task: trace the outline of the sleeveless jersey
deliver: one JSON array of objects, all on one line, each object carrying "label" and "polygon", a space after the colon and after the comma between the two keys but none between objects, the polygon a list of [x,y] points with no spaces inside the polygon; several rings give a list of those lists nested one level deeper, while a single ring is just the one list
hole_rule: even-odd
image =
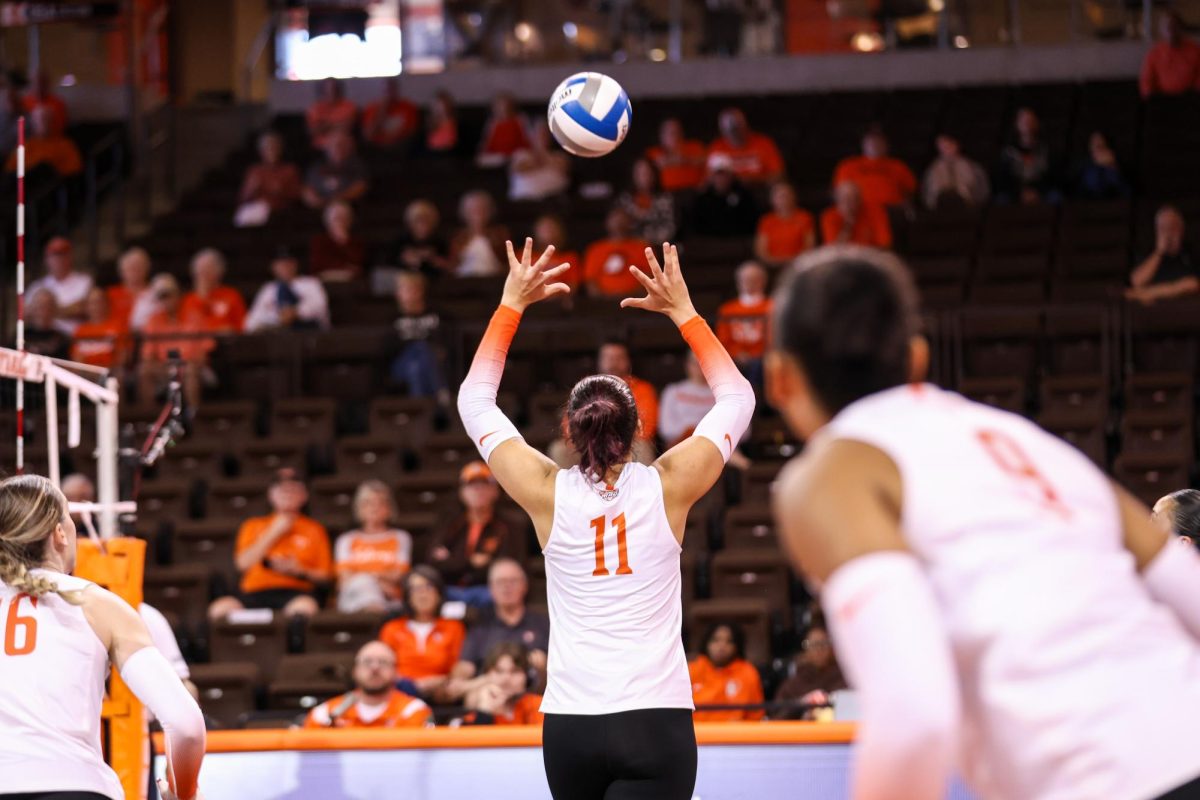
[{"label": "sleeveless jersey", "polygon": [[[0,664],[0,793],[34,793],[58,791],[92,791],[117,800],[125,794],[113,770],[104,761],[101,748],[101,710],[108,667],[108,654],[80,608],[52,593],[33,600],[0,582],[0,631],[3,641]],[[58,573],[44,572],[63,590],[84,590],[91,582]]]},{"label": "sleeveless jersey", "polygon": [[1168,608],[1158,605],[1142,585],[1132,555],[1125,549],[1117,501],[1111,483],[1080,452],[1020,417],[984,406],[929,385],[913,385],[871,395],[844,409],[818,436],[861,441],[879,448],[893,460],[902,476],[902,533],[932,585],[956,663],[962,700],[961,768],[969,783],[988,800],[1139,800],[1160,794],[1200,774],[1200,649]]},{"label": "sleeveless jersey", "polygon": [[694,708],[687,663],[681,638],[682,624],[680,549],[667,520],[660,476],[655,468],[628,462],[612,488],[590,482],[577,467],[557,473],[553,525],[544,551],[550,621],[548,684],[540,710],[545,713],[593,715],[652,708]]}]

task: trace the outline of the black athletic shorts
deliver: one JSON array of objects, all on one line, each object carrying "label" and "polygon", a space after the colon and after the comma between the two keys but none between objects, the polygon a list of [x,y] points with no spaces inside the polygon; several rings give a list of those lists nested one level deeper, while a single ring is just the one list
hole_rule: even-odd
[{"label": "black athletic shorts", "polygon": [[1154,800],[1200,800],[1200,777],[1199,777],[1170,791],[1158,797]]},{"label": "black athletic shorts", "polygon": [[108,796],[92,792],[67,791],[61,792],[23,793],[15,794],[0,794],[0,800],[112,800]]},{"label": "black athletic shorts", "polygon": [[694,792],[697,770],[697,747],[691,710],[686,709],[646,709],[603,715],[545,714],[543,726],[543,756],[549,787],[555,800],[690,800]]},{"label": "black athletic shorts", "polygon": [[290,602],[297,597],[310,594],[310,593],[292,589],[269,589],[259,591],[239,594],[238,598],[246,609],[269,609],[280,612]]}]

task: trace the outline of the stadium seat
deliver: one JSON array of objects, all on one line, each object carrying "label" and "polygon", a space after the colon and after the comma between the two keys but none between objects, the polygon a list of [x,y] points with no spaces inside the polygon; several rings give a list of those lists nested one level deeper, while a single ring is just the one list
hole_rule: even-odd
[{"label": "stadium seat", "polygon": [[350,614],[329,610],[322,610],[308,619],[305,634],[305,653],[355,653],[363,645],[377,637],[384,620],[382,614],[370,613],[358,613]]},{"label": "stadium seat", "polygon": [[195,664],[190,667],[190,678],[199,691],[201,707],[205,715],[224,728],[238,727],[239,716],[255,707],[255,689],[261,676],[258,665],[251,661],[226,663]]},{"label": "stadium seat", "polygon": [[395,483],[397,507],[404,512],[440,512],[452,506],[457,501],[459,484],[458,471],[453,469],[429,469],[401,476]]},{"label": "stadium seat", "polygon": [[1192,415],[1194,403],[1194,380],[1192,374],[1185,372],[1169,372],[1167,373],[1136,373],[1127,377],[1125,385],[1125,408],[1132,410],[1171,412],[1183,415]]},{"label": "stadium seat", "polygon": [[271,478],[264,476],[214,481],[209,487],[206,505],[206,516],[242,518],[265,515],[270,511],[266,494],[270,486]]},{"label": "stadium seat", "polygon": [[321,702],[343,693],[352,687],[353,653],[337,651],[325,653],[310,652],[302,654],[288,654],[283,657],[276,670],[275,679],[268,684],[266,694],[268,710],[285,710],[306,711]]},{"label": "stadium seat", "polygon": [[325,443],[333,439],[336,414],[336,405],[334,400],[324,397],[309,397],[305,398],[284,398],[275,402],[271,415],[271,431],[274,436],[305,440],[311,443]]},{"label": "stadium seat", "polygon": [[791,616],[790,583],[791,579],[790,570],[780,552],[757,547],[741,549],[727,547],[713,556],[710,566],[713,599],[743,598],[760,598],[768,601],[773,612],[780,614],[785,624],[789,624]]},{"label": "stadium seat", "polygon": [[192,481],[185,478],[164,477],[155,481],[145,483],[141,488],[138,499],[139,513],[149,517],[175,519],[183,519],[191,516],[191,507]]},{"label": "stadium seat", "polygon": [[1097,305],[1077,307],[1049,307],[1045,313],[1045,329],[1047,356],[1045,366],[1047,372],[1057,375],[1084,375],[1101,376],[1107,381],[1109,375],[1114,371],[1113,354],[1114,350],[1111,318],[1106,308]]},{"label": "stadium seat", "polygon": [[353,499],[359,485],[363,479],[353,475],[345,475],[339,472],[335,475],[317,477],[312,480],[309,487],[310,498],[309,511],[314,518],[321,520],[337,517],[353,516]]},{"label": "stadium seat", "polygon": [[463,433],[435,433],[428,437],[421,449],[419,457],[422,470],[457,470],[469,462],[479,459],[478,452],[470,437]]},{"label": "stadium seat", "polygon": [[1059,409],[1051,412],[1043,412],[1037,419],[1038,424],[1047,431],[1061,438],[1078,449],[1102,470],[1108,470],[1108,448],[1104,421],[1083,414]]},{"label": "stadium seat", "polygon": [[1018,414],[1026,413],[1028,389],[1025,380],[1019,377],[987,377],[985,378],[965,378],[960,383],[958,389],[961,394],[971,400]]},{"label": "stadium seat", "polygon": [[254,402],[242,401],[213,401],[202,404],[197,410],[192,422],[192,436],[198,439],[202,438],[225,442],[243,442],[255,436],[255,418],[258,410]]},{"label": "stadium seat", "polygon": [[433,430],[433,425],[435,402],[430,398],[383,396],[372,399],[369,414],[369,430],[371,434],[386,437],[399,445],[411,443],[418,446]]},{"label": "stadium seat", "polygon": [[192,564],[204,566],[224,580],[228,591],[232,591],[236,584],[236,569],[234,563],[235,545],[241,521],[237,519],[209,517],[203,520],[181,520],[174,525],[174,559],[180,564]]},{"label": "stadium seat", "polygon": [[169,476],[176,479],[205,480],[218,479],[225,476],[225,467],[228,444],[233,440],[226,436],[203,437],[193,436],[177,443],[167,450],[161,464],[156,471],[159,477]]},{"label": "stadium seat", "polygon": [[336,462],[339,475],[362,478],[377,478],[390,482],[400,470],[399,449],[393,438],[385,435],[366,434],[339,438],[335,444]]},{"label": "stadium seat", "polygon": [[726,511],[724,522],[724,546],[732,549],[769,548],[773,552],[778,552],[779,545],[774,527],[774,517],[770,509],[765,507],[742,507],[732,508]]},{"label": "stadium seat", "polygon": [[1182,487],[1190,486],[1190,459],[1177,454],[1160,453],[1145,455],[1140,455],[1121,453],[1115,460],[1113,466],[1113,475],[1120,484],[1125,487],[1147,506],[1151,506],[1159,498]]},{"label": "stadium seat", "polygon": [[1031,380],[1038,361],[1038,342],[1041,330],[1039,309],[975,309],[962,310],[959,321],[960,335],[958,340],[960,349],[957,359],[961,377],[981,378],[988,377],[1016,377]]},{"label": "stadium seat", "polygon": [[760,597],[739,597],[695,601],[686,614],[688,650],[692,653],[696,653],[702,643],[704,631],[712,624],[723,622],[734,622],[742,626],[746,634],[746,659],[757,665],[767,665],[771,659],[771,629],[770,618],[771,608],[768,600]]},{"label": "stadium seat", "polygon": [[298,469],[303,473],[308,459],[309,441],[304,437],[285,434],[277,434],[265,439],[256,439],[241,443],[238,447],[238,456],[241,476],[246,479],[257,478],[266,478],[272,476],[280,469],[286,467]]},{"label": "stadium seat", "polygon": [[1138,456],[1165,456],[1178,457],[1190,465],[1195,447],[1191,413],[1168,410],[1127,410],[1120,422],[1121,455]]},{"label": "stadium seat", "polygon": [[165,613],[170,612],[186,625],[193,628],[203,621],[210,598],[211,568],[200,564],[178,564],[164,567],[149,567],[145,570],[143,596],[146,602]]},{"label": "stadium seat", "polygon": [[1041,381],[1040,406],[1042,414],[1075,415],[1101,423],[1108,417],[1109,401],[1107,382],[1101,375],[1063,375],[1061,376],[1047,376]]},{"label": "stadium seat", "polygon": [[258,666],[261,679],[268,682],[274,679],[276,668],[287,649],[287,620],[282,613],[277,612],[260,621],[235,622],[228,618],[210,622],[210,659],[213,663],[250,662]]}]

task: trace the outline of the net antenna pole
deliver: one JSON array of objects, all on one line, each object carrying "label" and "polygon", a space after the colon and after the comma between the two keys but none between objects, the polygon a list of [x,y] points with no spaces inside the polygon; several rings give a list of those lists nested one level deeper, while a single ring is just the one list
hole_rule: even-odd
[{"label": "net antenna pole", "polygon": [[[16,272],[17,312],[16,329],[16,350],[23,354],[25,350],[24,312],[25,264],[25,116],[20,116],[17,125],[18,140],[16,157],[17,197],[16,222],[17,257]],[[16,387],[16,455],[15,473],[19,475],[24,474],[24,379],[18,375]]]}]

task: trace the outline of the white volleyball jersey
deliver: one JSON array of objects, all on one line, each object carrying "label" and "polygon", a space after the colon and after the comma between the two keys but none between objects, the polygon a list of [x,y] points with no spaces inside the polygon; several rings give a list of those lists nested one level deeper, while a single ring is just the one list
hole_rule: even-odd
[{"label": "white volleyball jersey", "polygon": [[957,667],[964,718],[960,742],[963,775],[983,799],[994,800],[1147,800],[1200,775],[1200,648],[1168,608],[1158,605],[1147,592],[1125,547],[1116,496],[1107,478],[1078,451],[1028,421],[926,384],[888,390],[858,401],[839,413],[819,436],[861,441],[883,450],[899,468],[903,487],[902,530],[909,546],[924,568],[938,601]]},{"label": "white volleyball jersey", "polygon": [[544,551],[550,621],[547,688],[540,709],[545,713],[595,715],[650,708],[694,708],[686,657],[681,639],[682,623],[680,549],[667,520],[660,476],[655,468],[628,462],[613,487],[591,482],[576,467],[557,474],[553,526]]},{"label": "white volleyball jersey", "polygon": [[[0,583],[0,634],[3,641],[0,662],[0,794],[63,791],[94,792],[117,800],[125,794],[113,770],[104,762],[101,746],[101,710],[108,667],[108,654],[80,608],[52,593],[36,600]],[[82,590],[91,584],[86,580],[46,571],[62,590]]]}]

